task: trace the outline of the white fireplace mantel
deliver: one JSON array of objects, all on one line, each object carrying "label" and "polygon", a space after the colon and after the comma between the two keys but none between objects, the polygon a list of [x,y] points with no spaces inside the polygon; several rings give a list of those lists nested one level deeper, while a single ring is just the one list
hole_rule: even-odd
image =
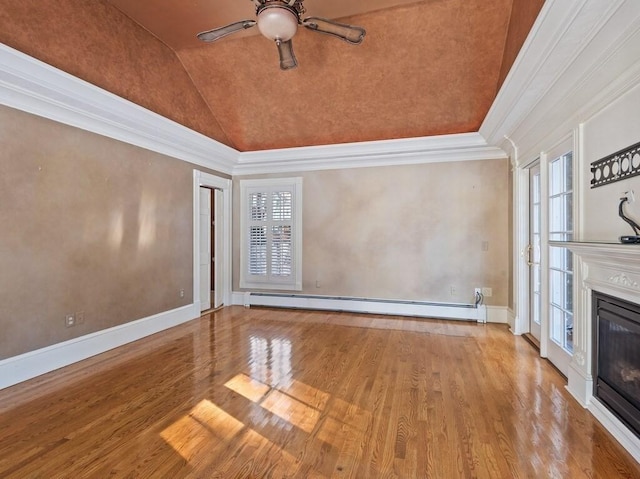
[{"label": "white fireplace mantel", "polygon": [[579,258],[581,265],[581,281],[591,289],[616,296],[635,303],[640,302],[640,244],[628,244],[597,242],[549,242],[553,246],[566,246]]},{"label": "white fireplace mantel", "polygon": [[574,253],[574,283],[576,291],[574,309],[574,352],[569,372],[567,389],[578,401],[592,413],[636,460],[640,462],[640,439],[630,430],[599,401],[593,395],[593,366],[592,291],[603,293],[634,303],[640,303],[640,244],[626,244],[590,241],[578,242],[553,242],[549,245],[566,247]]}]

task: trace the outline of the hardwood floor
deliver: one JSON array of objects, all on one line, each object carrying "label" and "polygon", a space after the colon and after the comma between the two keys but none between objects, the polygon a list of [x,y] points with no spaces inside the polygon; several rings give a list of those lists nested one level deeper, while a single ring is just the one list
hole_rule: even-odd
[{"label": "hardwood floor", "polygon": [[347,478],[639,478],[640,468],[587,411],[566,393],[564,379],[522,338],[511,335],[505,326],[445,321],[428,321],[334,313],[231,308],[206,315],[195,321],[0,392],[0,477],[5,478]]}]

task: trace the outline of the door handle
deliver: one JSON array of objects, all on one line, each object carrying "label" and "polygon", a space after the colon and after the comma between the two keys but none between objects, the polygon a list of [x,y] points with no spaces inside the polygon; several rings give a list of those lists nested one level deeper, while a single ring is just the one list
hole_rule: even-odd
[{"label": "door handle", "polygon": [[531,253],[533,248],[531,244],[528,244],[526,248],[526,250],[527,262],[528,266],[533,266],[534,263],[532,262],[531,257]]}]

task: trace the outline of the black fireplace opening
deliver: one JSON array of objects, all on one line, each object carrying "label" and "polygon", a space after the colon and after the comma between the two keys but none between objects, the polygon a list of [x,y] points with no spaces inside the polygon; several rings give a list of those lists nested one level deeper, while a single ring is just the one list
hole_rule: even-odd
[{"label": "black fireplace opening", "polygon": [[594,340],[593,359],[594,395],[615,415],[626,424],[640,438],[640,305],[594,291],[592,297],[593,309]]}]

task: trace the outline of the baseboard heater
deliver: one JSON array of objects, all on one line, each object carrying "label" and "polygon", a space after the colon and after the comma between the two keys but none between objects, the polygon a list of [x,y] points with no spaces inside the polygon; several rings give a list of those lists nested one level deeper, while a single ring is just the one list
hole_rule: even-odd
[{"label": "baseboard heater", "polygon": [[405,316],[448,319],[475,321],[482,323],[487,323],[487,308],[483,305],[451,303],[363,298],[292,294],[245,292],[243,300],[244,307],[261,306],[296,309],[323,310]]}]

